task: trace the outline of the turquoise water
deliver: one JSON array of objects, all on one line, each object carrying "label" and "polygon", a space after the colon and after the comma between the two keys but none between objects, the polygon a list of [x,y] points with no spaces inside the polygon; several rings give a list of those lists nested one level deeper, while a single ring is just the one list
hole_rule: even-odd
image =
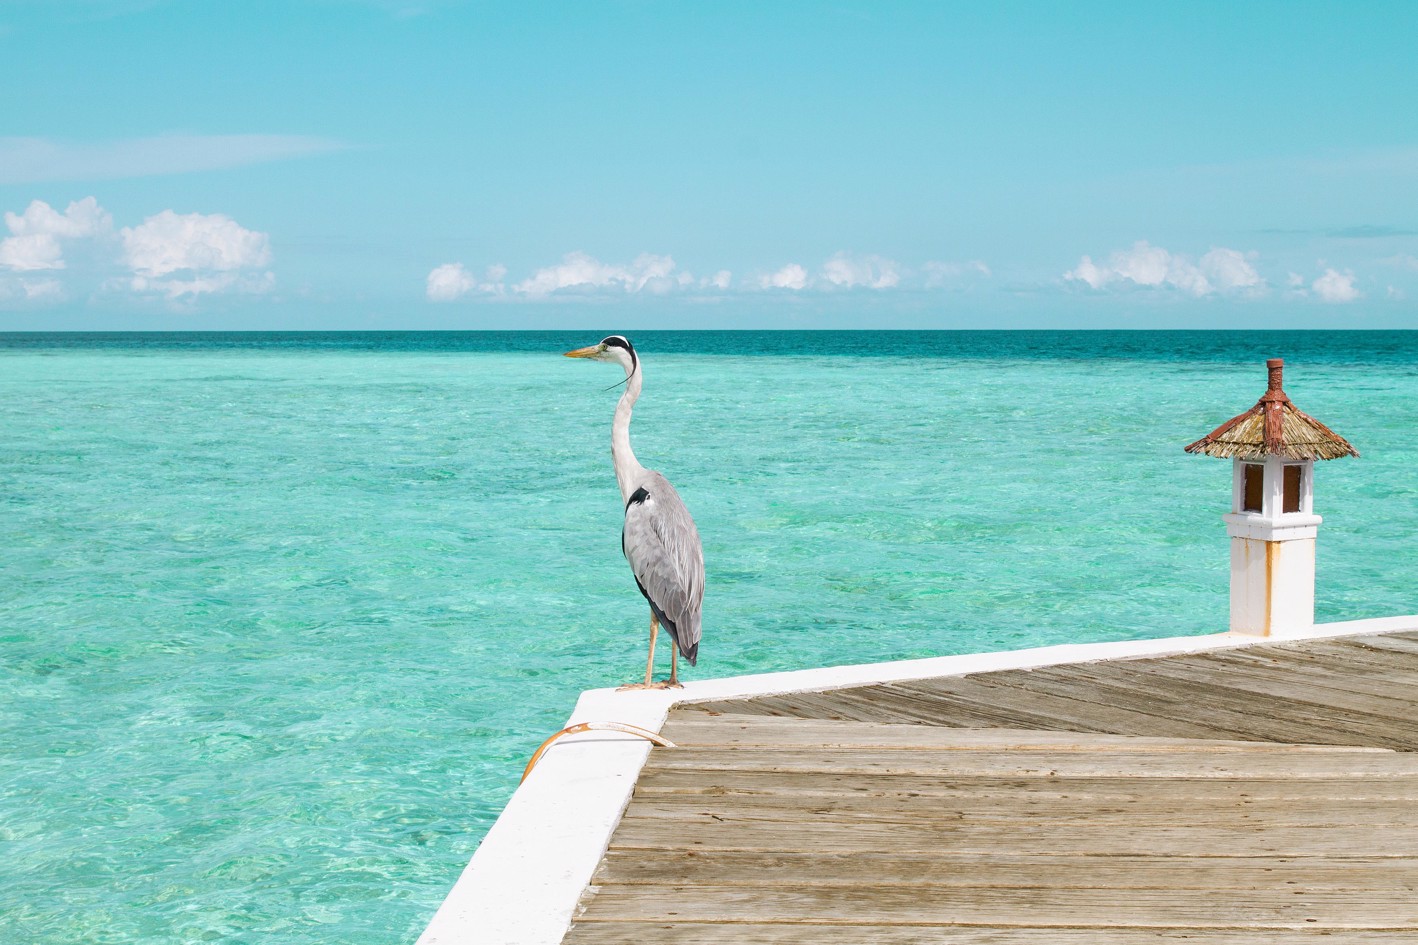
[{"label": "turquoise water", "polygon": [[[557,356],[605,333],[239,335],[0,335],[0,943],[177,943],[219,941],[382,943],[411,940],[427,921],[513,788],[530,750],[565,720],[580,690],[632,680],[643,668],[646,610],[619,552],[620,505],[607,455],[616,370]],[[708,562],[703,645],[694,678],[1057,643],[1210,632],[1226,624],[1228,464],[1183,454],[1181,447],[1254,402],[1265,387],[1264,357],[1285,355],[1291,397],[1354,442],[1365,458],[1322,464],[1315,489],[1321,527],[1317,612],[1321,621],[1418,612],[1418,337],[1411,333],[638,333],[646,387],[632,430],[640,460],[670,476],[698,520]]]}]

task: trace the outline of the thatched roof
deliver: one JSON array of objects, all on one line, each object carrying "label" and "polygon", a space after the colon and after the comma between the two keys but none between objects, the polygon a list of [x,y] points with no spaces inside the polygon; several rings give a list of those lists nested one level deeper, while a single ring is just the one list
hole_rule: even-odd
[{"label": "thatched roof", "polygon": [[1298,410],[1282,389],[1283,359],[1268,360],[1269,389],[1251,409],[1225,422],[1203,438],[1185,447],[1185,451],[1223,458],[1259,458],[1272,455],[1292,459],[1331,459],[1360,455],[1347,441],[1316,419]]}]

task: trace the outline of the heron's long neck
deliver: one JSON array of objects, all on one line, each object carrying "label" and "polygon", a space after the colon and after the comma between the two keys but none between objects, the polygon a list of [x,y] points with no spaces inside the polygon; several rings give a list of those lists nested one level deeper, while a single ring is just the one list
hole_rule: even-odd
[{"label": "heron's long neck", "polygon": [[642,386],[641,370],[636,369],[627,382],[625,390],[619,400],[614,416],[612,434],[612,451],[614,467],[623,503],[627,503],[635,487],[635,483],[645,471],[636,458],[631,447],[629,429],[633,407],[641,392]]}]

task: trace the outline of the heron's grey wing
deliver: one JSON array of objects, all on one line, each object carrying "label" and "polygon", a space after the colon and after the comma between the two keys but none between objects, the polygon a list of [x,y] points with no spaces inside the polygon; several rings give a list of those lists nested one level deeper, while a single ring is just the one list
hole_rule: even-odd
[{"label": "heron's grey wing", "polygon": [[680,651],[692,664],[696,661],[701,632],[701,609],[704,586],[704,566],[701,543],[692,517],[677,493],[663,476],[652,472],[640,484],[627,503],[622,540],[623,551],[642,591],[676,642]]}]

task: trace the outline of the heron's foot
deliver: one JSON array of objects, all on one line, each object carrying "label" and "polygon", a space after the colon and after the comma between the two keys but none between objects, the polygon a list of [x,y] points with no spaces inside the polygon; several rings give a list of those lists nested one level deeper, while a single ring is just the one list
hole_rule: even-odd
[{"label": "heron's foot", "polygon": [[616,691],[658,690],[679,689],[683,688],[682,684],[676,681],[666,680],[648,683],[643,683],[629,684],[618,687]]}]

